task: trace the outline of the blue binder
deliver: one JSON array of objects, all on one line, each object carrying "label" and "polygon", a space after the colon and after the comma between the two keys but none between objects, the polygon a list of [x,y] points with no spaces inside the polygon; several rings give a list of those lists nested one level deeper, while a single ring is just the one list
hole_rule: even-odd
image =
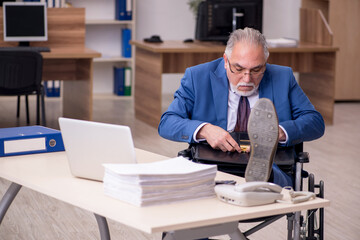
[{"label": "blue binder", "polygon": [[131,46],[130,42],[131,38],[131,29],[125,28],[123,29],[122,30],[122,56],[125,58],[131,58],[132,53],[131,50]]},{"label": "blue binder", "polygon": [[124,68],[120,68],[114,67],[114,94],[119,96],[123,96],[125,93],[125,85],[124,72]]},{"label": "blue binder", "polygon": [[53,90],[53,81],[51,80],[47,80],[49,81],[44,81],[44,85],[45,93],[47,97],[53,97],[54,93],[53,95],[54,88]]},{"label": "blue binder", "polygon": [[115,19],[120,20],[132,20],[132,0],[115,0]]},{"label": "blue binder", "polygon": [[49,81],[44,81],[44,83],[45,93],[47,97],[60,97],[60,80],[47,80]]},{"label": "blue binder", "polygon": [[61,134],[59,130],[52,129],[41,126],[27,126],[23,127],[4,128],[0,129],[0,157],[9,156],[30,154],[50,152],[64,151],[65,150]]},{"label": "blue binder", "polygon": [[125,15],[126,13],[126,20],[132,20],[132,0],[126,0]]},{"label": "blue binder", "polygon": [[54,88],[53,97],[60,97],[60,80],[54,80],[53,85]]}]

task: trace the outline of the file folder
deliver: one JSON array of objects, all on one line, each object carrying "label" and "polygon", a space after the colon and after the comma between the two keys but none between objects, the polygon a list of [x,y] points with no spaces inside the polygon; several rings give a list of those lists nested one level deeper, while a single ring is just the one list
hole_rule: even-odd
[{"label": "file folder", "polygon": [[132,20],[132,0],[115,0],[115,19],[120,20]]},{"label": "file folder", "polygon": [[123,82],[125,82],[124,87],[124,95],[127,96],[131,96],[131,92],[132,78],[132,72],[130,67],[125,67],[124,74],[125,81]]},{"label": "file folder", "polygon": [[125,11],[126,15],[126,20],[132,20],[132,0],[126,0],[126,13]]},{"label": "file folder", "polygon": [[132,53],[131,50],[131,46],[130,42],[131,38],[131,29],[125,28],[123,29],[122,30],[122,56],[126,58],[131,58]]},{"label": "file folder", "polygon": [[48,128],[41,126],[27,126],[23,127],[4,128],[0,129],[0,157],[30,154],[50,152],[63,151],[65,150],[61,134],[59,130]]},{"label": "file folder", "polygon": [[125,93],[125,85],[124,72],[124,68],[120,68],[114,67],[114,94],[119,96],[123,96]]},{"label": "file folder", "polygon": [[51,80],[47,81],[44,81],[44,85],[45,93],[47,97],[53,97],[54,93],[53,95],[54,88],[53,85],[53,81]]},{"label": "file folder", "polygon": [[60,97],[60,82],[61,84],[60,80],[54,80],[53,87],[54,87],[53,96],[54,97]]},{"label": "file folder", "polygon": [[47,97],[60,97],[60,84],[61,84],[60,80],[47,80],[49,81],[44,81],[44,83],[45,93]]}]

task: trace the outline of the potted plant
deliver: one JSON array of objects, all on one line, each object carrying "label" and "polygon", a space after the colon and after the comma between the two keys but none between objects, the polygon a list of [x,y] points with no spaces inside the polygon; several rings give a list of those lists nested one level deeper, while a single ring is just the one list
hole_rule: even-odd
[{"label": "potted plant", "polygon": [[187,2],[191,11],[192,11],[195,17],[197,16],[198,4],[199,6],[200,2],[204,1],[202,0],[188,0],[188,2]]}]

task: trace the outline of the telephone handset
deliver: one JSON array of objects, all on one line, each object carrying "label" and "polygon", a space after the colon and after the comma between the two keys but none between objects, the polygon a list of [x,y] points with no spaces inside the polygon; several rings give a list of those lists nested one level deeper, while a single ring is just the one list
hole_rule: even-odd
[{"label": "telephone handset", "polygon": [[267,182],[246,182],[248,183],[240,184],[239,184],[235,186],[235,190],[241,192],[270,192],[279,193],[282,191],[282,187],[276,184]]},{"label": "telephone handset", "polygon": [[273,203],[277,200],[281,200],[283,196],[281,193],[282,189],[280,186],[273,183],[263,182],[248,182],[243,184],[231,185],[221,184],[215,186],[215,191],[219,199],[225,202],[241,206],[255,206]]}]

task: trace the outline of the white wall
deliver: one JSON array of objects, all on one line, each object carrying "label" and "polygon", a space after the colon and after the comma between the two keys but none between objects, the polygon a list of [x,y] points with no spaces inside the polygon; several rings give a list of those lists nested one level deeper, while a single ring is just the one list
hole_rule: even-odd
[{"label": "white wall", "polygon": [[[137,29],[136,34],[138,41],[153,35],[160,35],[163,40],[180,40],[188,38],[194,38],[195,30],[195,17],[188,7],[187,0],[137,0]],[[299,39],[299,8],[302,0],[264,0],[263,11],[263,33],[268,38],[289,37]],[[182,74],[163,74],[163,93],[168,94],[172,93],[178,88]]]},{"label": "white wall", "polygon": [[[156,34],[161,36],[163,40],[176,40],[194,37],[195,29],[195,17],[189,9],[187,2],[189,0],[137,0],[137,29],[136,33],[138,41],[139,40]],[[268,38],[287,37],[298,38],[299,34],[299,8],[302,0],[264,0],[263,13],[263,32]]]},{"label": "white wall", "polygon": [[137,23],[137,28],[136,35],[139,40],[149,37],[152,35],[160,35],[163,40],[176,40],[188,38],[193,38],[195,33],[195,17],[189,9],[187,3],[188,0],[137,0],[137,15],[136,19]]},{"label": "white wall", "polygon": [[287,37],[292,38],[299,39],[299,11],[301,4],[301,0],[263,0],[263,31],[264,35],[268,38],[272,38]]}]

